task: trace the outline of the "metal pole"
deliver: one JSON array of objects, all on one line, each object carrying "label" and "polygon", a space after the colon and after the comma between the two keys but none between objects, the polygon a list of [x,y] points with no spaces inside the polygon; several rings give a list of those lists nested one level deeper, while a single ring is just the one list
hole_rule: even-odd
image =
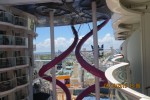
[{"label": "metal pole", "polygon": [[[51,59],[54,59],[55,57],[55,49],[54,36],[54,25],[53,21],[54,13],[53,11],[50,11],[49,15],[50,17],[50,34],[51,48]],[[57,100],[56,93],[56,78],[55,71],[56,73],[55,68],[54,66],[52,69],[52,84],[53,96],[53,100]]]},{"label": "metal pole", "polygon": [[33,80],[32,76],[33,74],[33,62],[34,64],[33,55],[33,37],[30,35],[28,35],[28,46],[29,54],[27,54],[31,57],[28,59],[29,67],[29,82],[30,80],[29,87],[29,100],[33,100],[33,90],[32,86]]},{"label": "metal pole", "polygon": [[[96,3],[94,0],[92,3],[92,13],[93,27],[93,37],[94,51],[94,64],[97,69],[99,68],[99,64],[98,51],[98,41],[97,28],[97,24],[96,9]],[[99,81],[99,77],[95,77],[95,86],[96,100],[100,100],[100,92]]]}]

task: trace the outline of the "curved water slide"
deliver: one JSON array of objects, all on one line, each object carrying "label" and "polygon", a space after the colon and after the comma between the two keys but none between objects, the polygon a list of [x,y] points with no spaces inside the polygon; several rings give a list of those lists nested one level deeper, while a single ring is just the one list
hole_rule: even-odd
[{"label": "curved water slide", "polygon": [[[78,44],[75,51],[75,54],[78,61],[83,68],[95,76],[96,76],[102,79],[101,83],[100,81],[100,86],[103,86],[106,82],[107,84],[107,78],[105,77],[105,73],[102,71],[96,68],[94,67],[96,66],[90,65],[88,62],[87,63],[81,55],[80,52],[81,48],[84,43],[89,38],[93,35],[93,30],[92,30],[82,38]],[[95,88],[95,85],[91,85],[93,86],[90,86],[87,88],[80,94],[78,96],[76,99],[77,100],[81,100],[86,96],[92,92],[94,92]],[[105,20],[104,22],[97,26],[98,31],[99,30],[104,26],[106,25],[109,20]]]},{"label": "curved water slide", "polygon": [[[45,74],[45,72],[52,68],[65,58],[73,51],[76,46],[78,42],[78,35],[76,30],[74,26],[71,26],[73,33],[75,37],[74,36],[74,40],[70,47],[60,55],[47,64],[43,66],[42,67],[39,72],[39,76],[44,79],[48,81],[52,82],[52,77]],[[63,90],[66,94],[66,100],[71,100],[71,95],[69,90],[66,86],[66,85],[61,82],[62,81],[56,80],[56,84],[63,89]]]}]

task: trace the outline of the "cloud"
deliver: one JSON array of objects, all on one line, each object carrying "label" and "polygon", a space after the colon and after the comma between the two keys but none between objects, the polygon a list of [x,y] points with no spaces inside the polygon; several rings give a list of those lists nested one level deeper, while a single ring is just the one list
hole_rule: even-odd
[{"label": "cloud", "polygon": [[103,37],[105,38],[99,39],[99,43],[108,43],[112,42],[114,37],[112,36],[108,33],[109,34],[107,34]]},{"label": "cloud", "polygon": [[69,40],[63,37],[58,37],[60,38],[56,38],[55,41],[55,47],[57,51],[59,50],[63,51],[69,47],[67,46],[70,46],[73,41],[73,38],[70,38]]},{"label": "cloud", "polygon": [[36,44],[37,47],[42,48],[48,48],[46,47],[50,46],[50,39],[47,39],[42,42]]},{"label": "cloud", "polygon": [[[103,38],[99,38],[98,41],[99,45],[104,44],[104,48],[106,49],[110,49],[110,47],[114,46],[113,47],[118,49],[119,48],[121,43],[123,42],[121,41],[117,41],[113,38],[115,37],[113,36],[109,33],[107,33]],[[59,37],[55,39],[55,49],[56,51],[60,50],[63,51],[67,49],[71,44],[73,42],[73,38],[68,39],[64,37]],[[48,38],[41,42],[36,44],[37,53],[38,52],[49,52],[50,50],[50,39]],[[84,44],[82,48],[86,48],[87,50],[91,50],[91,45],[93,45],[93,39],[91,36]],[[80,39],[84,36],[79,36],[79,40]]]},{"label": "cloud", "polygon": [[[73,41],[73,38],[70,38],[69,40],[63,37],[59,37],[55,39],[55,50],[58,51],[59,50],[63,51],[68,48],[69,44],[70,46]],[[41,42],[36,44],[36,51],[39,52],[49,52],[51,48],[50,49],[51,46],[49,37],[48,39],[45,39],[45,40]]]}]

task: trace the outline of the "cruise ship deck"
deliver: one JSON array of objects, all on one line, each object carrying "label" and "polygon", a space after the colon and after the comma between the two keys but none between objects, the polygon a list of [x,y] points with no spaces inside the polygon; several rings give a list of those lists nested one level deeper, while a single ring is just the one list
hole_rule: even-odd
[{"label": "cruise ship deck", "polygon": [[[33,84],[35,79],[38,78],[42,79],[46,82],[45,86],[51,84],[50,90],[48,89],[50,96],[49,100],[81,100],[90,95],[94,95],[95,99],[98,100],[104,95],[99,91],[103,88],[106,88],[109,92],[106,98],[113,100],[150,100],[150,75],[149,71],[150,69],[149,65],[150,53],[149,37],[150,27],[149,29],[150,21],[150,0],[0,0],[0,100],[34,100],[33,95],[34,91],[32,87],[37,88],[38,84]],[[115,51],[111,53],[110,61],[112,65],[103,70],[102,66],[101,59],[104,56],[99,53],[100,50],[103,51],[103,46],[99,48],[97,34],[109,21],[111,19],[115,39],[124,41],[120,47],[120,53],[116,54]],[[35,65],[34,64],[34,56],[33,52],[35,47],[33,44],[33,39],[37,37],[36,28],[39,27],[50,27],[51,60],[48,60],[41,66],[39,70],[34,72]],[[65,26],[67,25],[71,26],[73,37],[71,45],[63,52],[56,56],[55,45],[55,26]],[[87,88],[82,86],[83,85],[73,86],[83,90],[77,95],[73,95],[75,88],[71,88],[70,81],[70,76],[72,73],[77,75],[82,78],[82,73],[74,73],[74,70],[78,70],[77,66],[79,66],[91,75],[94,80],[94,84],[88,84]],[[75,58],[74,59],[74,63],[71,63],[72,67],[65,65],[62,73],[68,73],[70,74],[57,76],[60,71],[56,70],[55,66],[63,67],[60,63],[74,51]],[[93,36],[93,40],[92,55],[92,62],[88,60],[87,54],[83,55],[81,49],[84,43]],[[80,39],[79,38],[79,33],[80,28],[77,30],[74,25],[90,24],[88,23],[92,23],[93,29]],[[80,79],[72,78],[74,83]],[[57,95],[58,92],[62,93],[64,95]],[[51,70],[51,75],[47,72]],[[106,60],[104,64],[108,64]],[[93,82],[91,79],[89,83]]]}]

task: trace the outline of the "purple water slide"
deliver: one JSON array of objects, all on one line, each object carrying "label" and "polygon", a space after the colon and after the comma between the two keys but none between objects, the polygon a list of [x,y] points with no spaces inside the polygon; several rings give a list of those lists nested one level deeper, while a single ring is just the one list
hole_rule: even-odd
[{"label": "purple water slide", "polygon": [[[45,72],[52,68],[65,58],[73,51],[76,46],[78,42],[78,35],[76,30],[74,26],[71,26],[73,33],[75,37],[74,36],[74,40],[70,47],[60,55],[51,61],[47,64],[43,66],[42,67],[39,72],[39,76],[46,80],[50,81],[51,83],[52,81],[52,77],[45,74]],[[62,81],[56,80],[56,84],[60,87],[62,88],[66,95],[66,99],[69,100],[71,100],[71,95],[69,90],[66,86],[66,85],[61,82]]]},{"label": "purple water slide", "polygon": [[[106,82],[107,84],[107,80],[105,76],[104,72],[96,68],[94,67],[96,66],[90,65],[88,62],[87,63],[81,55],[80,52],[81,48],[84,43],[84,41],[85,43],[87,39],[93,35],[93,30],[92,30],[82,38],[78,44],[75,51],[75,54],[78,61],[83,68],[95,76],[96,76],[102,79],[101,83],[100,81],[100,86],[103,86]],[[93,86],[90,86],[87,88],[81,93],[80,93],[76,99],[77,100],[81,100],[86,96],[92,92],[94,92],[95,88],[95,85],[91,85]],[[98,31],[99,30],[104,26],[106,25],[109,20],[105,20],[104,22],[97,26]]]}]

